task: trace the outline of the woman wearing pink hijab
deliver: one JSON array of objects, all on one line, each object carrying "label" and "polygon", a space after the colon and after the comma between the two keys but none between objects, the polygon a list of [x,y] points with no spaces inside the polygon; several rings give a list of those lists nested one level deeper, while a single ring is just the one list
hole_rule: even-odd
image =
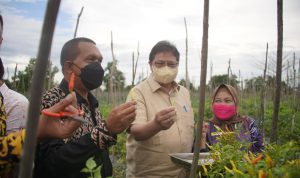
[{"label": "woman wearing pink hijab", "polygon": [[241,128],[239,133],[238,140],[245,140],[251,142],[250,151],[254,152],[258,152],[262,151],[264,147],[263,140],[263,136],[258,127],[256,121],[252,118],[248,116],[242,116],[238,115],[238,104],[239,102],[237,92],[235,88],[229,85],[222,84],[215,88],[212,97],[212,107],[213,117],[209,121],[209,122],[204,124],[203,133],[203,137],[201,145],[202,152],[203,151],[207,150],[206,144],[211,145],[215,144],[217,141],[218,134],[211,134],[217,131],[216,126],[220,128],[224,131],[234,131],[238,128]]}]

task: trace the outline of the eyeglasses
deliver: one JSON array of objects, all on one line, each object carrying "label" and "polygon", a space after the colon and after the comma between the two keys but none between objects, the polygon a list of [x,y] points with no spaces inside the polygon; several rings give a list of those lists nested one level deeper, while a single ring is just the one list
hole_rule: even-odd
[{"label": "eyeglasses", "polygon": [[168,67],[172,68],[176,68],[178,66],[178,62],[174,62],[162,61],[157,61],[153,63],[155,64],[155,66],[159,68],[161,68],[167,65]]}]

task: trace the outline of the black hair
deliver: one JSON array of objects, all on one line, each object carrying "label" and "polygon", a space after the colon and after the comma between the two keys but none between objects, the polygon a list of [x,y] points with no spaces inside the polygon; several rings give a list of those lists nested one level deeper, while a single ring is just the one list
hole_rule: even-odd
[{"label": "black hair", "polygon": [[75,60],[75,58],[79,55],[78,44],[81,42],[88,42],[96,45],[96,43],[92,40],[88,38],[82,37],[78,37],[80,38],[75,38],[70,40],[66,42],[62,48],[60,59],[60,61],[61,65],[63,69],[63,67],[65,60]]},{"label": "black hair", "polygon": [[3,80],[4,72],[4,68],[1,57],[0,60],[0,80]]},{"label": "black hair", "polygon": [[154,59],[156,54],[162,52],[170,52],[175,56],[177,61],[179,61],[180,55],[180,54],[177,49],[175,45],[174,45],[168,41],[167,41],[163,40],[165,41],[160,41],[157,43],[155,45],[152,49],[149,55],[149,62],[151,63]]}]

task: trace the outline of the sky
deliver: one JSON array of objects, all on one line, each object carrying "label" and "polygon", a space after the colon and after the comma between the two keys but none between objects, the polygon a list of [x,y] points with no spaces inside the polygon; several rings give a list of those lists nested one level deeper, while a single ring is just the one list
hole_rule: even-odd
[{"label": "sky", "polygon": [[[55,66],[60,68],[60,52],[64,43],[73,38],[78,14],[84,6],[77,33],[77,37],[88,37],[95,41],[103,56],[103,67],[112,60],[110,44],[111,40],[111,31],[113,35],[114,49],[115,56],[118,61],[117,68],[123,72],[126,78],[126,84],[130,84],[132,80],[131,74],[132,70],[132,53],[137,54],[137,48],[139,43],[139,61],[136,75],[146,75],[150,73],[150,69],[148,65],[148,57],[151,49],[159,40],[168,40],[176,45],[181,55],[177,81],[185,77],[185,61],[186,57],[184,16],[186,18],[188,34],[188,70],[190,79],[195,86],[200,84],[200,63],[202,43],[203,15],[204,0],[125,0],[112,0],[108,1],[100,0],[62,0],[59,11],[50,58]],[[211,75],[219,75],[227,73],[228,62],[230,58],[232,72],[238,76],[240,71],[241,79],[247,79],[263,74],[263,63],[265,59],[266,43],[269,43],[269,60],[275,60],[277,47],[277,0],[228,0],[224,1],[216,0],[211,0],[209,12],[209,28],[207,77],[207,83]],[[30,58],[36,58],[47,1],[43,0],[0,0],[0,11],[4,19],[3,41],[0,50],[0,55],[5,66],[8,71],[4,77],[11,77],[17,62],[19,70],[24,70]],[[283,47],[284,65],[288,59],[291,63],[295,51],[298,65],[300,58],[300,0],[288,0],[283,2]],[[54,78],[58,82],[63,78],[60,71]]]}]

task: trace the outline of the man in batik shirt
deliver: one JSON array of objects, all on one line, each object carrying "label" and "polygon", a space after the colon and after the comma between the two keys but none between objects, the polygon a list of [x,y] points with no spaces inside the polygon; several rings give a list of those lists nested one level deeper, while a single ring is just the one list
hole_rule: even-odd
[{"label": "man in batik shirt", "polygon": [[42,109],[50,107],[65,97],[69,92],[69,83],[74,84],[74,89],[76,93],[78,105],[84,113],[83,117],[88,123],[83,124],[77,129],[72,137],[67,139],[58,139],[46,141],[40,144],[37,152],[34,177],[39,178],[56,177],[71,178],[83,178],[91,176],[80,171],[85,167],[86,161],[93,156],[98,166],[102,165],[101,173],[103,178],[112,175],[112,166],[109,158],[108,147],[116,143],[116,135],[126,129],[130,123],[134,121],[136,107],[134,102],[129,102],[114,108],[105,121],[98,110],[98,103],[96,99],[89,91],[95,89],[101,85],[103,79],[104,71],[101,65],[102,60],[102,56],[94,41],[87,38],[75,38],[64,44],[61,53],[61,62],[64,78],[58,87],[51,89],[44,94],[42,101]]}]

